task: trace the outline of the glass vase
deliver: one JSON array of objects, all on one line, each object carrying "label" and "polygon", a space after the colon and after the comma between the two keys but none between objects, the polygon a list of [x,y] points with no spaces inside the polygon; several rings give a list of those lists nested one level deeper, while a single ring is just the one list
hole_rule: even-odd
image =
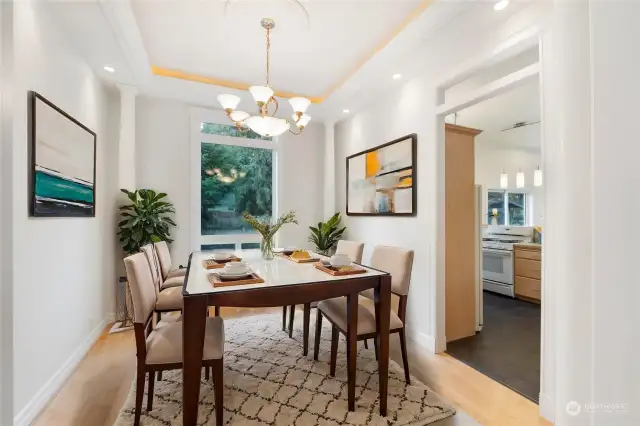
[{"label": "glass vase", "polygon": [[261,242],[260,246],[263,259],[268,260],[273,260],[274,258],[273,245],[273,236],[263,236]]}]

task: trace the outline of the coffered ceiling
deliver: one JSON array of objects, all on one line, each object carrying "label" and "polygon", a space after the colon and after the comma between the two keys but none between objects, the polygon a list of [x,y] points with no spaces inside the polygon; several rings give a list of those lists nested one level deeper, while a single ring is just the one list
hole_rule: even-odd
[{"label": "coffered ceiling", "polygon": [[378,50],[382,48],[409,23],[428,7],[430,0],[356,0],[344,1],[244,0],[212,1],[176,0],[161,1],[133,0],[131,4],[150,63],[156,74],[198,79],[222,86],[240,88],[262,83],[265,79],[265,31],[260,25],[261,18],[271,18],[277,23],[271,34],[271,85],[278,91],[306,96],[320,102],[339,86]]}]

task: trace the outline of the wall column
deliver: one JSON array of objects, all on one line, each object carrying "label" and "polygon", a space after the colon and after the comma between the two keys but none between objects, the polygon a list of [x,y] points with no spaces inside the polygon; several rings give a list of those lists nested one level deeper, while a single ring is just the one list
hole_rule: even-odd
[{"label": "wall column", "polygon": [[336,166],[335,151],[334,122],[325,122],[324,177],[324,220],[326,220],[332,216],[336,211],[336,207],[335,174]]},{"label": "wall column", "polygon": [[118,176],[119,188],[127,189],[132,191],[136,189],[136,168],[135,155],[136,151],[135,142],[135,136],[136,132],[135,125],[136,112],[135,105],[135,99],[138,92],[137,87],[129,85],[118,84],[118,88],[120,92],[120,127],[118,148],[119,156]]}]

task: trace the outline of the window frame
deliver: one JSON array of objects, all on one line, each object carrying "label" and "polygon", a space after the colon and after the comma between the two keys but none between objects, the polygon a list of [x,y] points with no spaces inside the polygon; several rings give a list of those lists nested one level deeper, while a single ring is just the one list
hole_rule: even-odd
[{"label": "window frame", "polygon": [[[279,145],[275,137],[270,141],[258,139],[249,139],[240,137],[215,135],[201,132],[201,123],[204,122],[228,125],[232,123],[224,112],[192,107],[190,111],[190,193],[191,197],[190,208],[190,244],[192,251],[200,251],[202,245],[215,244],[235,244],[236,250],[240,250],[243,243],[260,243],[261,237],[259,233],[243,234],[201,235],[201,143],[209,143],[245,147],[267,149],[271,150],[273,158],[272,167],[272,211],[273,217],[278,217],[279,186],[278,171]],[[275,243],[277,244],[277,235]]]},{"label": "window frame", "polygon": [[[504,201],[503,209],[505,213],[505,224],[499,226],[530,226],[531,218],[530,219],[531,213],[529,206],[530,202],[530,194],[526,191],[521,190],[495,189],[488,189],[486,194],[485,201],[486,208],[485,209],[485,216],[487,219],[487,224],[491,226],[491,222],[489,218],[489,210],[488,201],[490,192],[500,192],[504,194]],[[509,194],[524,194],[524,225],[515,225],[510,223],[510,218],[508,206],[509,202]]]}]

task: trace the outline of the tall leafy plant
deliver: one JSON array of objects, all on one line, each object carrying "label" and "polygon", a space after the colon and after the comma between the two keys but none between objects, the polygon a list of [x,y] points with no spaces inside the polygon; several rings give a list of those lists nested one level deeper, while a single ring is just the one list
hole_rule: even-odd
[{"label": "tall leafy plant", "polygon": [[311,233],[308,240],[316,245],[316,250],[321,254],[329,254],[333,248],[341,238],[347,227],[340,228],[341,217],[340,213],[336,213],[326,222],[319,222],[317,227],[310,226]]},{"label": "tall leafy plant", "polygon": [[157,193],[150,189],[142,189],[131,192],[125,189],[121,189],[132,203],[119,207],[121,219],[118,225],[118,232],[120,243],[125,253],[130,254],[139,251],[141,247],[147,244],[164,240],[170,243],[170,228],[177,225],[171,217],[175,212],[174,206],[165,200],[167,193]]}]

